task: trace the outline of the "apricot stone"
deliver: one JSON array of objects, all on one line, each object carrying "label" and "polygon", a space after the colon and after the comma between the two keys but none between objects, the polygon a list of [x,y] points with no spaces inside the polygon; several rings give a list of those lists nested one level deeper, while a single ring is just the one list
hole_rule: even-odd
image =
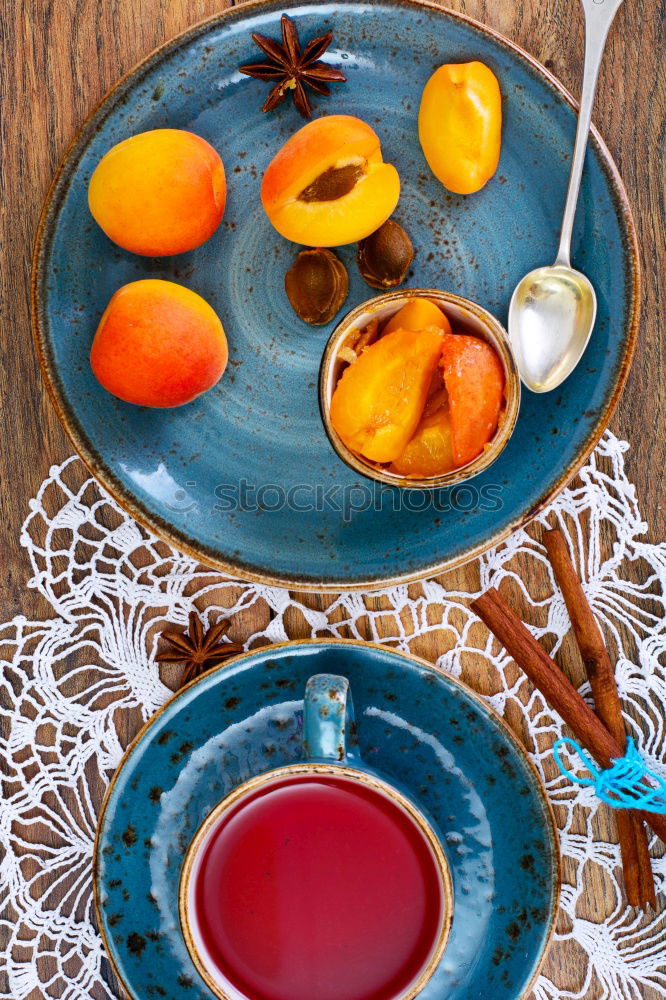
[{"label": "apricot stone", "polygon": [[124,249],[145,256],[167,256],[191,250],[202,244],[215,232],[223,216],[226,199],[226,181],[222,160],[214,148],[202,138],[190,132],[173,129],[158,129],[136,135],[117,144],[101,159],[90,180],[88,198],[91,213],[108,237]]},{"label": "apricot stone", "polygon": [[113,295],[100,321],[91,349],[90,359],[94,374],[105,389],[126,402],[153,407],[173,407],[187,403],[216,384],[226,368],[228,356],[227,340],[221,323],[212,307],[198,294],[178,284],[158,279],[145,279],[125,285]]},{"label": "apricot stone", "polygon": [[397,204],[400,191],[400,179],[394,167],[383,162],[379,139],[370,126],[353,116],[331,115],[310,122],[293,135],[282,147],[267,168],[262,182],[261,197],[266,214],[277,231],[288,240],[312,247],[334,247],[356,242],[370,235],[388,219]]},{"label": "apricot stone", "polygon": [[434,326],[420,332],[397,330],[382,337],[364,350],[358,359],[344,371],[333,394],[330,407],[330,419],[335,430],[349,449],[373,461],[383,463],[393,461],[400,456],[415,431],[423,412],[430,385],[441,354],[442,332]]}]

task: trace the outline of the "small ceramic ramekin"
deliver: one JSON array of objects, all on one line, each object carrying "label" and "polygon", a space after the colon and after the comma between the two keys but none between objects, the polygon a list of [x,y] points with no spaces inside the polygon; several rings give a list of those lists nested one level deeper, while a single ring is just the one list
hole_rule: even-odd
[{"label": "small ceramic ramekin", "polygon": [[[319,397],[322,420],[329,439],[337,455],[353,470],[375,481],[407,489],[432,489],[455,485],[478,475],[494,462],[507,444],[514,430],[520,406],[520,380],[506,331],[496,318],[485,309],[469,300],[454,294],[432,289],[410,289],[384,293],[361,304],[349,312],[334,330],[323,353],[319,377]],[[339,352],[356,331],[361,332],[371,320],[376,319],[382,324],[388,321],[397,311],[414,298],[428,298],[446,314],[456,332],[464,332],[481,338],[494,347],[503,365],[505,377],[505,398],[496,432],[479,456],[465,465],[437,476],[422,478],[402,476],[351,451],[335,431],[330,420],[330,404],[332,396],[346,362]]]}]

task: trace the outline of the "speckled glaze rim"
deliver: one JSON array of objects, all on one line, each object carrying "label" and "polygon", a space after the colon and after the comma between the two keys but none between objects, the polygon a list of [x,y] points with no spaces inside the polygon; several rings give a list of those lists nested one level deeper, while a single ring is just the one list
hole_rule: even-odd
[{"label": "speckled glaze rim", "polygon": [[[491,466],[509,442],[515,428],[520,409],[521,383],[507,333],[501,323],[488,311],[471,300],[455,294],[434,289],[407,289],[387,292],[369,299],[349,311],[336,327],[324,349],[320,368],[318,385],[320,413],[327,436],[338,457],[356,472],[372,480],[402,489],[436,489],[453,486],[471,479]],[[385,306],[395,303],[396,310],[414,298],[426,299],[441,307],[445,314],[447,305],[458,309],[484,328],[485,337],[493,346],[501,359],[505,375],[505,403],[499,424],[490,442],[479,456],[462,467],[437,476],[425,478],[410,478],[391,473],[386,469],[366,462],[346,446],[331,423],[329,383],[339,350],[347,336],[369,315],[383,311]]]},{"label": "speckled glaze rim", "polygon": [[[57,170],[45,200],[35,239],[31,279],[31,312],[33,333],[40,369],[59,420],[84,464],[123,509],[139,523],[177,549],[194,559],[231,577],[256,583],[315,593],[334,593],[372,590],[429,578],[466,563],[502,541],[531,520],[560,493],[582,466],[600,439],[618,402],[627,378],[635,347],[640,311],[640,268],[637,236],[626,191],[612,156],[596,128],[592,126],[590,140],[596,147],[607,176],[624,232],[625,260],[630,288],[629,320],[624,352],[608,402],[578,454],[549,489],[525,512],[517,516],[505,527],[458,554],[394,576],[384,575],[360,581],[331,578],[319,580],[266,572],[263,568],[228,561],[207,546],[197,543],[157,515],[148,511],[127,490],[90,444],[70,408],[50,352],[47,317],[41,295],[42,279],[48,259],[46,250],[51,238],[64,185],[73,169],[72,163],[111,111],[114,103],[165,55],[200,35],[214,24],[230,19],[244,19],[245,11],[272,10],[282,11],[301,6],[300,0],[247,0],[243,5],[231,7],[200,22],[158,47],[117,82],[100,101],[76,133]],[[429,0],[380,0],[403,9],[426,9],[465,24],[481,34],[492,39],[539,74],[575,112],[579,105],[561,82],[530,54],[495,30],[464,14],[447,9]],[[314,7],[323,0],[307,0]]]},{"label": "speckled glaze rim", "polygon": [[454,914],[453,887],[449,866],[440,842],[429,822],[416,806],[391,784],[355,767],[338,763],[325,764],[306,760],[297,764],[289,765],[255,776],[236,788],[215,806],[197,830],[186,853],[179,886],[179,913],[182,933],[190,955],[200,975],[219,1000],[234,1000],[213,978],[199,953],[189,919],[189,888],[194,865],[209,833],[226,811],[252,792],[283,778],[306,775],[342,777],[364,784],[395,802],[409,816],[427,842],[435,860],[441,879],[443,905],[439,928],[431,954],[416,979],[401,993],[394,996],[391,1000],[414,1000],[431,979],[443,956],[449,937]]},{"label": "speckled glaze rim", "polygon": [[[265,646],[265,651],[291,648],[296,649],[306,646],[351,647],[377,650],[383,653],[389,653],[413,665],[425,668],[459,688],[483,709],[517,751],[533,778],[533,786],[543,805],[549,824],[553,861],[551,881],[553,899],[547,930],[535,962],[533,975],[523,991],[515,1000],[527,1000],[537,979],[546,953],[553,938],[561,898],[562,866],[558,828],[553,809],[542,783],[541,777],[529,754],[499,713],[476,691],[460,679],[439,670],[429,661],[376,642],[353,639],[336,638],[320,639],[293,640]],[[230,658],[182,687],[167,700],[140,729],[127,747],[111,779],[104,795],[98,818],[93,851],[92,877],[93,881],[93,903],[96,920],[107,958],[115,976],[132,1000],[147,1000],[133,993],[116,964],[110,940],[105,929],[99,882],[100,839],[107,808],[117,781],[143,737],[165,712],[185,693],[205,679],[262,652],[262,649],[254,649]]]}]

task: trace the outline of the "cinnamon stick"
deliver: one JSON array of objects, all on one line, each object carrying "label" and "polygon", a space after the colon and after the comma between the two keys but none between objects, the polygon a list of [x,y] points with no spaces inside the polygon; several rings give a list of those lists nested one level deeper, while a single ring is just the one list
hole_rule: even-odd
[{"label": "cinnamon stick", "polygon": [[[558,527],[544,532],[543,539],[554,574],[565,601],[573,630],[591,687],[597,714],[613,737],[621,744],[626,743],[626,730],[622,714],[622,708],[613,668],[600,628],[589,604],[570,555],[564,535]],[[614,810],[617,824],[626,894],[629,905],[642,907],[647,903],[656,908],[656,899],[646,830],[640,817],[630,810]]]},{"label": "cinnamon stick", "polygon": [[[591,754],[602,768],[609,768],[614,760],[624,756],[625,747],[611,735],[597,716],[521,621],[510,609],[494,589],[490,589],[471,603],[471,608],[484,622],[543,695],[549,705],[557,711],[565,722],[572,729],[578,740]],[[666,843],[666,816],[651,813],[637,812],[659,837]]]}]

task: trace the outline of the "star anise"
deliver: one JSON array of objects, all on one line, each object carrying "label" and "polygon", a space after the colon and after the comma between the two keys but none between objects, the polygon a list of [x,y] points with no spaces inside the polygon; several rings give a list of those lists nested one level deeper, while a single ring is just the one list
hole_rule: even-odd
[{"label": "star anise", "polygon": [[196,612],[192,611],[189,615],[188,629],[184,631],[169,629],[162,631],[161,636],[172,648],[160,652],[155,658],[157,662],[173,663],[186,662],[180,683],[183,685],[233,655],[242,652],[243,647],[237,643],[220,641],[231,623],[223,618],[206,630]]},{"label": "star anise", "polygon": [[332,42],[332,32],[311,40],[301,52],[297,30],[290,18],[283,14],[281,19],[282,45],[272,39],[253,33],[251,38],[267,57],[269,61],[240,67],[240,72],[260,80],[276,81],[261,110],[267,112],[277,107],[291,91],[295,106],[303,117],[311,118],[311,107],[305,86],[326,97],[331,93],[328,84],[335,82],[345,82],[346,78],[340,70],[318,61]]}]

